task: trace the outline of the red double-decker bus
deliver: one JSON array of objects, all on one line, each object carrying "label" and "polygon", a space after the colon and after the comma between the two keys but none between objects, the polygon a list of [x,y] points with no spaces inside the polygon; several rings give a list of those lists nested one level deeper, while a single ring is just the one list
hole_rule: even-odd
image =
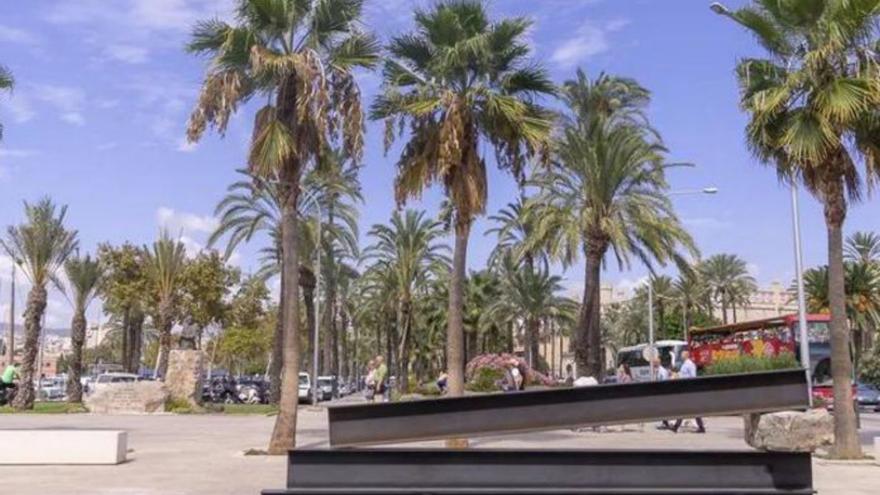
[{"label": "red double-decker bus", "polygon": [[[791,352],[800,362],[799,341],[800,337],[798,315],[794,314],[771,318],[713,327],[690,329],[688,339],[688,346],[695,364],[700,368],[710,365],[715,360],[742,355],[767,356],[775,356],[785,352]],[[829,314],[812,314],[807,316],[807,332],[809,347],[811,374],[815,395],[830,399],[831,386]]]}]

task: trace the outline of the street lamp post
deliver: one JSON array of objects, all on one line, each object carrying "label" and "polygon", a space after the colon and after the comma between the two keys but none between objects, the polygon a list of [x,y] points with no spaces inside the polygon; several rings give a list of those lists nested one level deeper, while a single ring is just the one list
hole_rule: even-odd
[{"label": "street lamp post", "polygon": [[313,365],[311,387],[313,405],[318,403],[318,381],[319,365],[320,303],[321,271],[322,225],[322,221],[320,204],[314,196],[311,196],[307,199],[314,205],[317,224],[316,263],[315,307],[314,322],[313,351]]},{"label": "street lamp post", "polygon": [[795,261],[797,291],[799,326],[800,354],[802,367],[806,370],[808,374],[807,379],[810,405],[812,406],[812,382],[807,325],[803,272],[802,243],[800,229],[800,223],[798,189],[796,183],[792,180],[791,189],[792,215],[793,227],[793,238]]},{"label": "street lamp post", "polygon": [[[656,379],[656,373],[654,360],[657,356],[655,345],[654,318],[653,287],[650,275],[647,283],[648,297],[648,314],[649,360],[651,381]],[[718,193],[718,187],[707,187],[699,189],[692,189],[667,192],[667,196],[693,195],[700,194],[714,195]]]}]

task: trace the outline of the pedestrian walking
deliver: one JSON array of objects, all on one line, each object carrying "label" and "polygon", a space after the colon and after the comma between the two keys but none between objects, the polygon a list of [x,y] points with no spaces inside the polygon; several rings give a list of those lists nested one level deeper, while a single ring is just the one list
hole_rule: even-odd
[{"label": "pedestrian walking", "polygon": [[[655,357],[653,360],[653,362],[656,374],[656,381],[666,381],[671,379],[671,375],[669,369],[665,367],[660,359]],[[657,428],[662,430],[665,429],[670,429],[672,428],[668,420],[665,418]]]},{"label": "pedestrian walking", "polygon": [[367,367],[367,373],[365,379],[365,399],[369,402],[373,402],[374,400],[376,390],[375,373],[376,366],[374,360],[369,360]]},{"label": "pedestrian walking", "polygon": [[383,402],[388,402],[389,398],[388,379],[388,369],[384,362],[384,357],[380,355],[375,357],[375,364],[376,368],[374,374],[376,393],[381,396]]},{"label": "pedestrian walking", "polygon": [[630,367],[627,363],[621,363],[617,370],[617,383],[621,384],[628,383],[632,383],[633,379]]},{"label": "pedestrian walking", "polygon": [[[683,351],[681,355],[682,363],[678,374],[681,379],[694,378],[697,376],[697,371],[695,363],[690,358],[689,351]],[[697,433],[704,433],[706,432],[704,423],[702,417],[696,417],[695,420],[698,428]],[[678,419],[671,429],[673,432],[677,433],[683,421],[682,419]]]}]

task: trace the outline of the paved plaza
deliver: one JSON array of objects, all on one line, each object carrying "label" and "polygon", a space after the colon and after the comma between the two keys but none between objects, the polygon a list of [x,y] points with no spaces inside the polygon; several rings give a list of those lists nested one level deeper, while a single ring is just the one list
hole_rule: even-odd
[{"label": "paved plaza", "polygon": [[[262,488],[283,488],[285,480],[285,461],[282,457],[244,456],[245,449],[265,447],[274,418],[262,416],[198,415],[111,416],[81,414],[77,415],[0,415],[0,428],[96,428],[119,429],[129,431],[129,462],[116,466],[52,466],[0,467],[0,493],[22,495],[256,495]],[[676,434],[656,430],[653,424],[614,427],[600,432],[589,431],[577,432],[566,430],[473,439],[473,448],[592,448],[685,449],[748,449],[742,438],[741,418],[725,417],[708,419],[708,434],[700,435],[690,432]],[[880,492],[880,466],[869,463],[840,464],[817,460],[813,462],[816,487],[822,495],[875,495]],[[305,447],[327,446],[326,412],[324,408],[303,408],[299,418],[299,445]],[[880,414],[869,413],[863,416],[862,438],[867,450],[874,436],[880,436]],[[424,446],[440,446],[440,442],[425,442]],[[16,446],[3,445],[5,450]]]}]

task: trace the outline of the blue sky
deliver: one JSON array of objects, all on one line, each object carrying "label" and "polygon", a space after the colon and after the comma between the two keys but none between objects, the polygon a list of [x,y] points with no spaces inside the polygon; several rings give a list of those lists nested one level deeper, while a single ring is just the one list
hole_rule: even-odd
[{"label": "blue sky", "polygon": [[[149,243],[163,225],[182,233],[190,249],[198,250],[213,227],[212,209],[243,164],[253,108],[245,108],[233,121],[225,139],[211,134],[197,146],[186,145],[183,138],[187,116],[196,98],[205,63],[181,50],[193,21],[210,16],[228,16],[230,0],[42,0],[41,2],[0,2],[0,63],[12,69],[19,83],[12,96],[0,96],[0,119],[7,129],[0,145],[0,226],[21,221],[23,200],[33,201],[46,194],[69,207],[69,223],[79,231],[83,249],[92,250],[100,241]],[[717,186],[721,192],[714,196],[676,196],[676,207],[706,256],[721,252],[737,253],[749,262],[754,275],[764,284],[777,280],[787,284],[793,275],[789,193],[776,182],[775,172],[756,163],[743,144],[744,115],[738,109],[733,67],[739,57],[761,53],[752,39],[735,25],[711,13],[705,0],[496,0],[490,3],[493,15],[525,15],[536,21],[530,34],[537,58],[559,82],[571,77],[579,66],[592,76],[602,71],[636,78],[654,93],[649,115],[669,146],[671,160],[692,162],[697,166],[672,172],[669,178],[675,190]],[[381,124],[369,124],[362,180],[366,199],[362,215],[362,234],[374,223],[386,221],[394,207],[392,185],[396,149],[383,155]],[[409,29],[413,7],[427,2],[399,0],[366,0],[367,25],[384,39]],[[802,195],[806,264],[822,264],[826,251],[821,209],[813,199]],[[851,209],[846,230],[880,230],[877,199],[871,199]],[[489,213],[496,211],[517,195],[512,179],[494,171],[491,175]],[[470,267],[481,267],[495,240],[482,235],[488,224],[482,220],[475,228],[470,247]],[[604,279],[629,287],[646,274],[640,266],[622,272],[609,264]],[[65,326],[71,312],[60,293],[50,298],[49,326]],[[0,256],[0,312],[5,320],[8,295],[9,259]],[[368,102],[379,88],[378,74],[364,74],[358,79]],[[234,261],[248,271],[259,243],[240,250]],[[432,190],[413,205],[435,211],[441,192]],[[580,265],[567,270],[568,284],[579,291],[583,280]]]}]

